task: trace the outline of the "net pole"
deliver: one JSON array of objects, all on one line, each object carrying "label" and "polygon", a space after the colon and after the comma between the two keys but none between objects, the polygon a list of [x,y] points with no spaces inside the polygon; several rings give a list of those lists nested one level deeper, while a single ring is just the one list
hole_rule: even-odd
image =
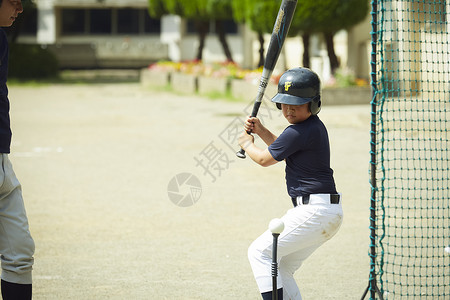
[{"label": "net pole", "polygon": [[371,126],[370,169],[370,183],[371,187],[370,210],[370,246],[369,250],[370,262],[370,266],[369,283],[360,300],[364,299],[368,293],[370,293],[370,299],[375,299],[377,294],[380,300],[384,298],[377,286],[376,267],[376,194],[377,190],[376,173],[376,130],[377,103],[376,98],[378,93],[377,84],[377,68],[376,64],[377,60],[377,24],[378,20],[377,16],[378,10],[377,0],[371,0],[371,18],[372,16],[371,25],[371,75],[372,99],[371,102]]}]

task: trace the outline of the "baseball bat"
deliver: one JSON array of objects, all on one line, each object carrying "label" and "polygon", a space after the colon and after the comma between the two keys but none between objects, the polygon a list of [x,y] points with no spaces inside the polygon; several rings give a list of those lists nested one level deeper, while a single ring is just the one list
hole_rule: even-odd
[{"label": "baseball bat", "polygon": [[[267,86],[279,56],[286,37],[290,27],[291,23],[297,4],[297,0],[282,0],[274,26],[266,56],[257,94],[251,115],[251,117],[256,117],[261,104]],[[246,158],[245,150],[241,149],[235,154],[240,158]],[[252,132],[246,132],[249,134]]]}]

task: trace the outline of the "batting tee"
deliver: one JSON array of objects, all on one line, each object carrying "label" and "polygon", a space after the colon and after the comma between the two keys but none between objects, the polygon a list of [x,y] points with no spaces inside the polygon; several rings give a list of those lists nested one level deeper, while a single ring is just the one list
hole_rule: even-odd
[{"label": "batting tee", "polygon": [[440,0],[424,0],[376,1],[372,0],[371,80],[373,95],[372,101],[370,181],[371,185],[370,238],[370,267],[369,284],[362,298],[379,299],[450,299],[450,229],[449,154],[450,88],[450,22],[450,1]]}]

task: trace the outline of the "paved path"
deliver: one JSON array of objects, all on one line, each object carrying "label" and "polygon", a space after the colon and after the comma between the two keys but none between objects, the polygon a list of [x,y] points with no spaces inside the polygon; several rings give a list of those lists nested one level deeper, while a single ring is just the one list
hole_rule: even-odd
[{"label": "paved path", "polygon": [[[150,91],[136,83],[121,84],[61,85],[33,87],[10,86],[12,124],[14,132],[11,159],[22,185],[32,232],[36,242],[34,277],[34,299],[260,299],[247,259],[247,246],[265,229],[272,218],[281,216],[290,206],[290,200],[285,193],[283,164],[267,168],[257,167],[250,159],[238,160],[234,156],[235,145],[230,146],[225,142],[231,135],[230,125],[244,115],[245,103],[236,103]],[[369,105],[324,107],[320,115],[328,127],[331,140],[332,162],[338,188],[344,195],[344,223],[338,234],[315,253],[296,275],[304,299],[359,299],[367,284],[369,268],[368,254],[369,178]],[[197,203],[189,207],[180,207],[174,204],[168,194],[169,182],[179,173],[193,174],[201,182],[201,195]],[[266,118],[266,126],[279,133],[286,125],[283,118],[275,114]],[[214,153],[220,156],[207,173],[198,162]]]}]

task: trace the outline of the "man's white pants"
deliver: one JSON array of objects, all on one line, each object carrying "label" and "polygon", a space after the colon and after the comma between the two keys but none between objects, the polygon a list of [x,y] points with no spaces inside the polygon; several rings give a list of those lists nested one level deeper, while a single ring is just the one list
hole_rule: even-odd
[{"label": "man's white pants", "polygon": [[[299,269],[304,260],[308,257],[320,246],[336,234],[342,223],[343,214],[342,207],[342,196],[339,204],[322,204],[323,201],[314,201],[314,196],[319,200],[320,195],[311,195],[310,204],[304,205],[300,205],[287,211],[287,213],[281,218],[285,224],[285,228],[278,238],[278,255],[277,259],[279,268],[278,279],[277,277],[278,289],[283,287],[283,299],[286,300],[290,299],[294,300],[301,299],[300,291],[293,277],[295,271]],[[259,289],[261,293],[272,291],[272,279],[271,272],[273,235],[268,229],[250,245],[248,252],[249,261]]]},{"label": "man's white pants", "polygon": [[32,266],[34,261],[33,256],[35,248],[34,242],[30,234],[29,227],[23,200],[21,186],[17,179],[7,154],[0,154],[0,250],[1,266],[2,270],[1,279],[12,283],[25,284],[32,284]]}]

